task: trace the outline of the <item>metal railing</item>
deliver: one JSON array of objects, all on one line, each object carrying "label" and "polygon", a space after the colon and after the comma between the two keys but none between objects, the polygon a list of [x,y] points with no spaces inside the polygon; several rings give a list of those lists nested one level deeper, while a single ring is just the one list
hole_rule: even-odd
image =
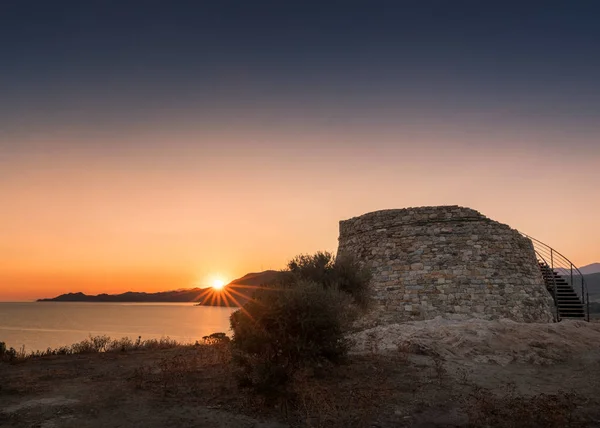
[{"label": "metal railing", "polygon": [[[532,242],[538,261],[548,266],[550,270],[557,273],[566,280],[573,289],[579,298],[583,306],[585,313],[585,319],[589,322],[589,295],[584,276],[578,268],[572,262],[559,252],[548,245],[526,234],[519,232]],[[551,277],[553,282],[555,303],[556,303],[556,281],[553,275]],[[557,320],[560,321],[560,315],[557,308]]]}]

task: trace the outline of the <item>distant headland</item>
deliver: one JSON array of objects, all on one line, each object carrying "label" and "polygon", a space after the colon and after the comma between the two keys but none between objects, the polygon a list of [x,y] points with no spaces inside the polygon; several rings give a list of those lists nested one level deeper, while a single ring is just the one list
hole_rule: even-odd
[{"label": "distant headland", "polygon": [[[38,299],[37,302],[91,302],[132,303],[196,303],[202,306],[237,306],[242,305],[249,300],[256,287],[273,282],[280,273],[274,269],[261,272],[247,274],[240,278],[233,280],[220,291],[216,291],[211,288],[199,288],[183,289],[153,293],[139,292],[127,292],[119,294],[106,294],[90,295],[80,292],[62,294],[53,298]],[[220,299],[214,297],[220,295]]]}]

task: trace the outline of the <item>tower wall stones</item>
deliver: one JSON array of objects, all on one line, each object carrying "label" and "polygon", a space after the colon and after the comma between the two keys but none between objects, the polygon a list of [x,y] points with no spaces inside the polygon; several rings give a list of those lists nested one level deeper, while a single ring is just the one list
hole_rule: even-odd
[{"label": "tower wall stones", "polygon": [[551,322],[553,318],[553,301],[544,284],[531,241],[506,225],[491,220],[472,209],[456,206],[439,206],[376,211],[340,222],[340,230],[338,255],[351,254],[371,269],[373,275],[371,283],[374,305],[370,317],[373,324],[386,324],[414,320],[430,319],[439,316],[452,319],[478,318],[487,319],[507,318],[521,322]]}]

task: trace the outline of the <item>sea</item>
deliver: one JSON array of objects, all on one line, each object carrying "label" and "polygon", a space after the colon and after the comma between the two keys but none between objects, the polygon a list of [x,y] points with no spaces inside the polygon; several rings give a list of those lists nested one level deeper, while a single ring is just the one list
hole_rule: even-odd
[{"label": "sea", "polygon": [[144,339],[168,337],[184,343],[193,343],[214,332],[224,332],[229,334],[229,315],[238,308],[199,306],[195,306],[191,303],[90,303],[68,302],[42,302],[10,303],[0,302],[0,342],[5,342],[6,346],[29,351],[45,350],[79,342],[91,336],[106,335],[114,339],[128,337],[134,340],[140,336]]}]

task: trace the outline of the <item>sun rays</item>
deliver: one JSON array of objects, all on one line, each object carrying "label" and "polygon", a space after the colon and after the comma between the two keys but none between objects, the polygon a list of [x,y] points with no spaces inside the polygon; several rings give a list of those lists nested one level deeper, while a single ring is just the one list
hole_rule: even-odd
[{"label": "sun rays", "polygon": [[196,300],[199,305],[205,306],[238,307],[243,311],[247,313],[243,306],[251,297],[254,291],[260,289],[271,288],[264,286],[258,286],[234,284],[224,284],[220,287],[216,279],[212,286],[202,289]]}]

